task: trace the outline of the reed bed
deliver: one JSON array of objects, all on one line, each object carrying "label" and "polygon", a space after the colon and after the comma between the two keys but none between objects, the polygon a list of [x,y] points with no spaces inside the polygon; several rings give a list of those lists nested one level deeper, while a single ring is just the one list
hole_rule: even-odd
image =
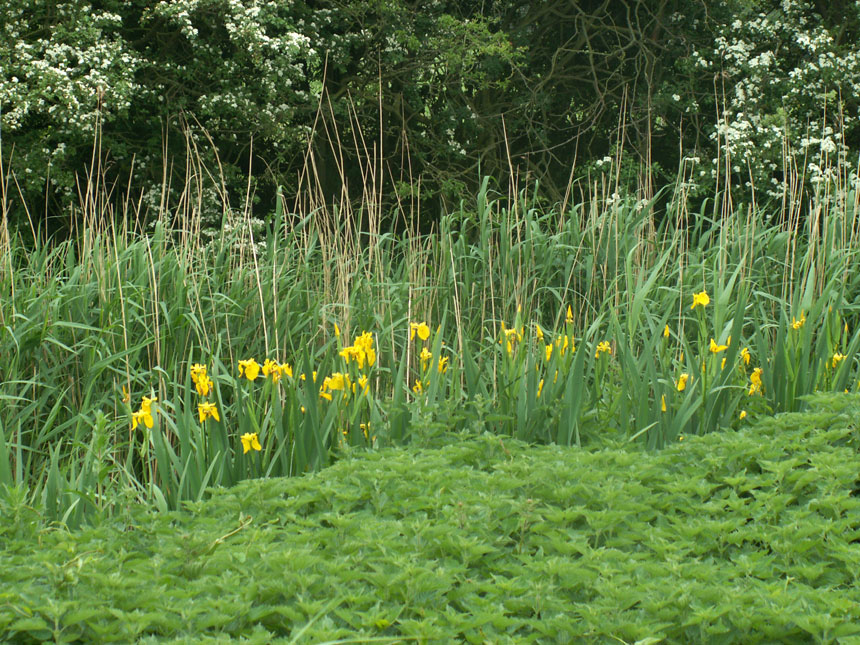
[{"label": "reed bed", "polygon": [[253,226],[251,208],[230,215],[235,223],[204,244],[193,208],[164,204],[151,228],[137,227],[133,203],[114,210],[110,199],[86,190],[74,239],[59,244],[1,225],[0,242],[0,490],[44,511],[50,520],[72,525],[143,501],[165,510],[204,497],[209,486],[228,486],[246,478],[296,475],[321,468],[351,449],[455,441],[463,434],[493,433],[530,442],[582,446],[635,444],[656,450],[690,436],[739,427],[762,415],[801,410],[812,392],[858,390],[860,278],[857,272],[858,196],[738,207],[723,198],[692,213],[682,185],[648,200],[611,196],[599,184],[560,205],[541,201],[539,186],[496,192],[487,178],[477,196],[441,217],[430,233],[419,233],[418,216],[408,204],[384,214],[378,194],[369,189],[361,206],[327,204],[319,196],[289,203],[281,193],[267,211],[265,227]]}]

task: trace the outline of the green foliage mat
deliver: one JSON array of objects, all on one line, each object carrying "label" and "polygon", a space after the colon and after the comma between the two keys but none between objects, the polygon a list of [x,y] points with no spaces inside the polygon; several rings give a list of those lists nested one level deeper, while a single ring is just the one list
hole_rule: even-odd
[{"label": "green foliage mat", "polygon": [[179,513],[154,514],[140,509],[78,532],[42,529],[6,507],[0,534],[0,640],[133,641],[354,642],[791,642],[860,642],[860,499],[854,491],[860,470],[857,396],[816,399],[812,412],[784,415],[741,430],[688,439],[656,454],[615,447],[590,452],[553,446],[535,447],[487,435],[477,438],[451,437],[452,445],[429,449],[393,449],[350,456],[322,472],[304,477],[243,482]]}]

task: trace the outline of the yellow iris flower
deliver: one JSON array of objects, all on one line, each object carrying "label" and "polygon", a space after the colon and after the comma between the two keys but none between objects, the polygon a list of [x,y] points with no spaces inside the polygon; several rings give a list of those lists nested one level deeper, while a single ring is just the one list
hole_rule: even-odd
[{"label": "yellow iris flower", "polygon": [[746,366],[750,363],[751,357],[750,353],[748,349],[749,348],[743,347],[740,353],[743,361]]},{"label": "yellow iris flower", "polygon": [[359,364],[359,369],[363,368],[364,358],[363,354],[360,349],[359,349],[354,346],[343,347],[343,349],[338,354],[348,363],[353,360]]},{"label": "yellow iris flower", "polygon": [[560,355],[563,356],[565,355],[568,349],[570,349],[571,353],[575,352],[575,346],[573,342],[573,336],[562,336],[564,337],[557,338],[555,342],[556,346],[560,348]]},{"label": "yellow iris flower", "polygon": [[[363,369],[365,364],[371,365],[375,364],[376,356],[373,346],[373,336],[371,332],[365,332],[356,338],[354,344],[344,348],[339,353],[347,362],[354,361],[357,363],[359,369]],[[413,339],[415,332],[413,331]]]},{"label": "yellow iris flower", "polygon": [[[361,375],[358,379],[357,384],[363,394],[369,393],[369,378],[365,375]],[[354,394],[356,393],[356,383],[353,383],[351,387]]]},{"label": "yellow iris flower", "polygon": [[208,396],[211,392],[213,383],[209,377],[203,374],[195,383],[195,387],[197,391],[200,396]]},{"label": "yellow iris flower", "polygon": [[191,378],[199,395],[202,396],[208,396],[213,382],[208,378],[206,365],[197,363],[191,365],[190,370]]},{"label": "yellow iris flower", "polygon": [[249,381],[254,381],[259,375],[261,367],[254,358],[244,360],[238,360],[238,367],[240,377],[244,375]]},{"label": "yellow iris flower", "polygon": [[728,345],[718,345],[712,337],[710,343],[710,352],[715,354],[724,351],[728,348]]},{"label": "yellow iris flower", "polygon": [[207,367],[203,364],[192,364],[190,368],[191,379],[194,384],[197,391],[200,396],[208,396],[212,388],[212,383],[207,374]]},{"label": "yellow iris flower", "polygon": [[142,403],[139,411],[133,413],[132,418],[132,430],[136,429],[139,424],[142,423],[149,429],[153,428],[154,424],[154,419],[152,413],[152,403],[157,402],[157,398],[142,397]]},{"label": "yellow iris flower", "polygon": [[688,381],[690,377],[688,373],[682,373],[679,378],[676,384],[677,391],[681,392],[685,390]]},{"label": "yellow iris flower", "polygon": [[750,396],[760,392],[762,388],[762,375],[763,371],[761,367],[756,367],[753,371],[750,377],[751,384],[748,393]]},{"label": "yellow iris flower", "polygon": [[349,378],[345,374],[338,372],[334,372],[330,376],[325,378],[324,381],[323,387],[332,390],[342,390],[349,386]]},{"label": "yellow iris flower", "polygon": [[241,436],[241,440],[243,448],[243,454],[245,454],[252,449],[260,452],[262,448],[258,438],[258,433],[247,433]]},{"label": "yellow iris flower", "polygon": [[142,397],[141,410],[147,414],[151,414],[151,407],[152,403],[157,402],[157,397],[149,398],[144,396]]},{"label": "yellow iris flower", "polygon": [[444,374],[447,370],[449,358],[447,357],[440,357],[438,364],[438,372]]},{"label": "yellow iris flower", "polygon": [[831,366],[834,370],[840,362],[845,359],[845,355],[837,352],[832,356],[831,362]]},{"label": "yellow iris flower", "polygon": [[198,405],[199,420],[201,424],[208,418],[211,417],[220,422],[220,416],[216,404],[214,403],[205,402]]},{"label": "yellow iris flower", "polygon": [[[373,344],[374,342],[372,332],[365,332],[355,339],[354,346],[363,352],[368,365],[373,365],[375,362],[376,356]],[[428,329],[428,337],[429,335],[429,327]],[[363,365],[359,365],[360,369]]]},{"label": "yellow iris flower", "polygon": [[502,334],[506,337],[508,341],[521,341],[523,337],[523,329],[518,330],[514,328],[509,329],[505,327],[504,323],[502,323]]},{"label": "yellow iris flower", "polygon": [[611,347],[609,341],[601,341],[597,346],[595,356],[597,358],[603,353],[609,353],[611,356]]},{"label": "yellow iris flower", "polygon": [[419,323],[410,323],[410,340],[414,340],[416,333],[421,341],[426,341],[429,337],[430,333],[430,329],[426,322]]},{"label": "yellow iris flower", "polygon": [[702,292],[694,294],[693,302],[690,308],[693,309],[697,306],[705,307],[710,303],[710,299],[706,291],[702,291]]},{"label": "yellow iris flower", "polygon": [[805,323],[806,319],[804,314],[801,310],[801,315],[800,319],[795,319],[797,318],[792,317],[792,321],[791,326],[793,330],[800,330]]},{"label": "yellow iris flower", "polygon": [[277,382],[281,375],[280,366],[277,362],[270,358],[266,358],[262,366],[261,370],[264,377],[272,376],[273,381]]},{"label": "yellow iris flower", "polygon": [[427,366],[433,357],[431,352],[425,347],[423,347],[421,352],[419,356],[422,366],[422,371],[426,370]]},{"label": "yellow iris flower", "polygon": [[144,423],[148,428],[152,428],[154,424],[153,419],[151,415],[147,415],[142,411],[138,411],[132,413],[132,429],[135,430],[140,423]]}]

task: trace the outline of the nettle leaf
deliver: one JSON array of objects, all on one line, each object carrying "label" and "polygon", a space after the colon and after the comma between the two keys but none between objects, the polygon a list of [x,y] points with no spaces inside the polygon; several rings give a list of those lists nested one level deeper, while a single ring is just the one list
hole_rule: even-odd
[{"label": "nettle leaf", "polygon": [[38,640],[46,640],[50,638],[52,633],[47,622],[39,616],[32,616],[18,619],[11,624],[9,634],[25,633]]},{"label": "nettle leaf", "polygon": [[217,490],[189,511],[152,514],[140,507],[121,521],[74,531],[42,530],[39,542],[4,538],[0,559],[0,639],[124,639],[189,637],[332,640],[376,637],[438,641],[622,639],[628,642],[795,640],[857,635],[860,610],[856,562],[860,559],[860,499],[852,495],[860,462],[856,450],[820,437],[844,437],[852,418],[820,411],[791,414],[736,432],[695,437],[656,453],[607,447],[596,451],[524,444],[506,438],[503,452],[495,436],[472,437],[444,447],[357,453],[312,476],[248,481]]}]

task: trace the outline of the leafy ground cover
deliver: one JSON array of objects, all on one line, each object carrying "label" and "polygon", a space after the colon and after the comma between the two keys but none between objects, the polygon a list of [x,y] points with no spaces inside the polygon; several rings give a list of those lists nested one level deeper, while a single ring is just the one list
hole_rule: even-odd
[{"label": "leafy ground cover", "polygon": [[609,443],[591,450],[554,445],[536,446],[488,433],[355,453],[324,470],[299,477],[246,480],[177,511],[158,513],[137,504],[79,531],[48,528],[8,489],[4,496],[0,532],[0,638],[24,642],[55,639],[59,642],[113,641],[376,642],[860,642],[860,593],[856,563],[860,560],[860,501],[855,492],[860,465],[856,394],[818,396],[808,411],[771,417],[736,430],[685,437],[658,453]]}]

